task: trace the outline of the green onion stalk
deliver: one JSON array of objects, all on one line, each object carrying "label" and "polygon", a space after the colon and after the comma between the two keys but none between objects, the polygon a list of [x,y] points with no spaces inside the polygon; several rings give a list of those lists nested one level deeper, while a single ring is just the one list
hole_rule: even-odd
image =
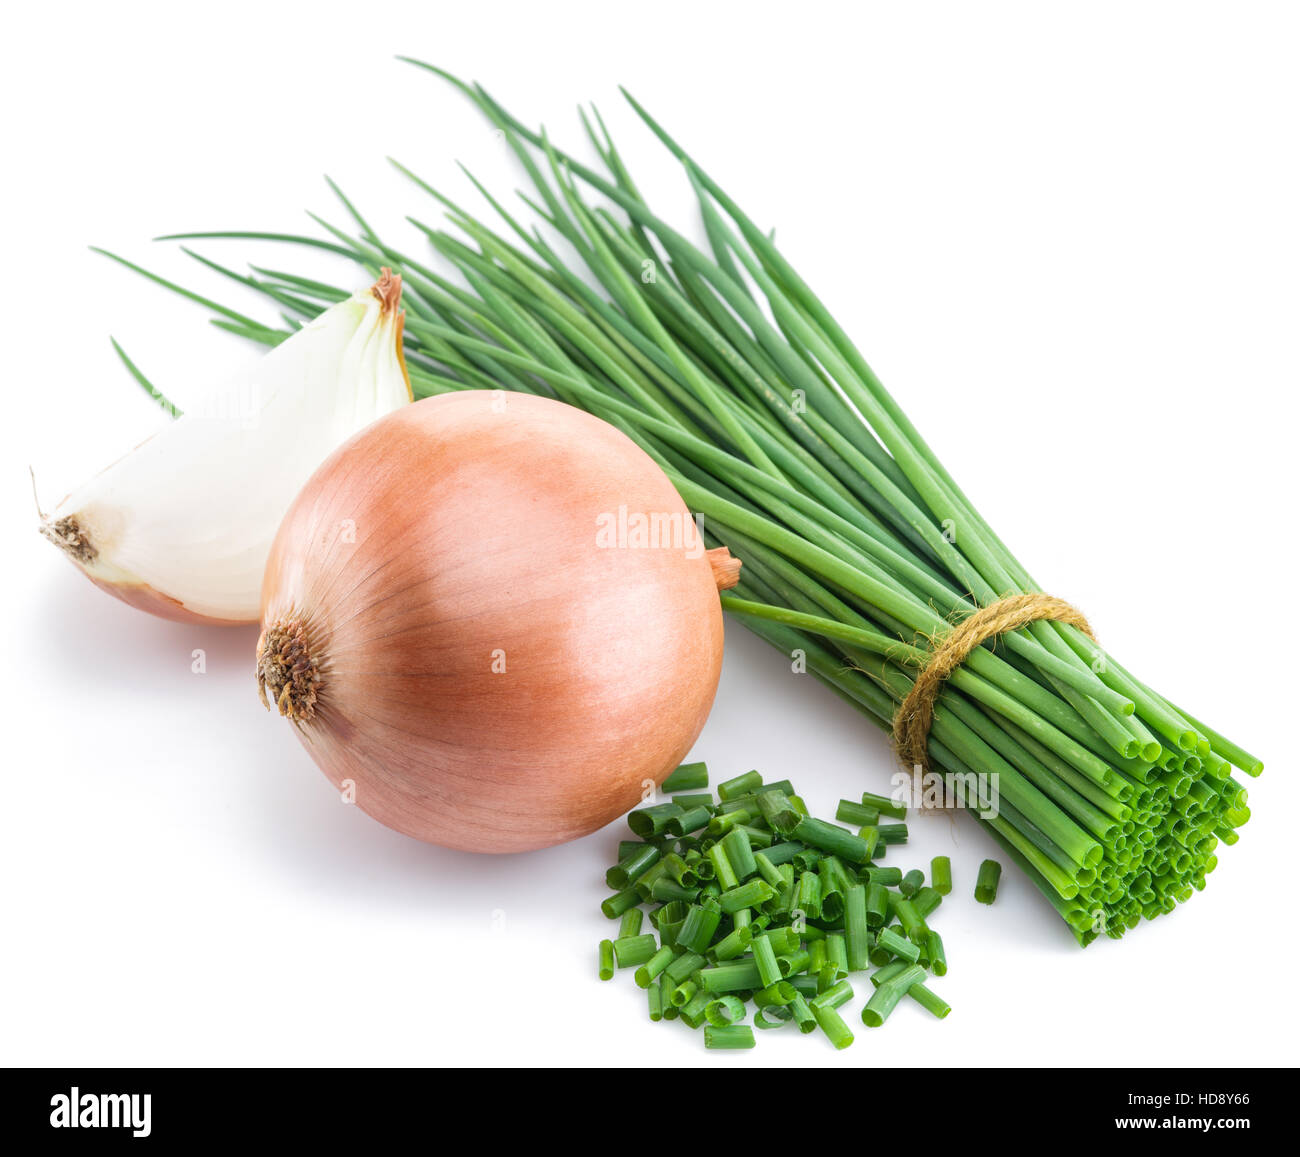
[{"label": "green onion stalk", "polygon": [[[549,394],[620,427],[656,460],[702,520],[710,545],[724,544],[745,561],[741,583],[722,600],[726,611],[782,653],[800,656],[810,672],[886,732],[929,654],[929,643],[981,606],[1040,587],[973,506],[842,329],[771,239],[628,93],[631,107],[682,167],[697,197],[708,250],[697,247],[649,207],[595,108],[581,120],[602,167],[589,168],[508,112],[486,91],[422,62],[408,61],[448,81],[476,104],[514,150],[531,184],[525,221],[469,175],[500,223],[492,228],[398,162],[395,166],[446,218],[436,224],[410,217],[430,254],[401,251],[382,239],[336,185],[347,227],[318,219],[321,236],[225,231],[171,237],[275,240],[347,256],[373,278],[384,265],[400,268],[405,286],[407,364],[416,397],[472,388]],[[977,648],[943,686],[927,742],[931,768],[949,781],[978,785],[965,804],[1086,945],[1169,911],[1205,885],[1220,843],[1232,843],[1250,811],[1232,769],[1258,776],[1261,762],[1153,690],[1075,626],[1041,620]],[[274,328],[124,261],[131,268],[217,312],[214,324],[257,343],[274,346],[348,291],[312,278],[259,265],[240,272],[186,249],[198,262],[275,302],[284,324]],[[161,403],[175,409],[123,353],[128,370]]]}]

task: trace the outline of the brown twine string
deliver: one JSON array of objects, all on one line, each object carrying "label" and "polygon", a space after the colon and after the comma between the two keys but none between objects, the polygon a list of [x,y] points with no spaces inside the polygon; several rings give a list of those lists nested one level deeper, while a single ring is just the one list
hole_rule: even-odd
[{"label": "brown twine string", "polygon": [[976,611],[941,638],[932,639],[932,656],[916,679],[912,689],[898,709],[893,722],[893,738],[900,761],[910,770],[919,764],[927,772],[930,766],[927,745],[936,701],[943,684],[977,647],[986,640],[1041,619],[1071,623],[1096,642],[1095,635],[1083,614],[1062,599],[1036,592],[1008,596]]}]

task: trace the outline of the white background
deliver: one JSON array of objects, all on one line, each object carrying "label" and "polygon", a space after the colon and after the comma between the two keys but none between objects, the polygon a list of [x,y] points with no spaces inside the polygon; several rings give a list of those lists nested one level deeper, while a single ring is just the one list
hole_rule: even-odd
[{"label": "white background", "polygon": [[[1295,853],[1294,526],[1300,175],[1296,159],[1300,32],[1290,5],[450,4],[226,4],[27,5],[7,13],[3,43],[4,407],[5,740],[0,903],[0,1062],[8,1064],[881,1064],[1294,1063]],[[1079,603],[1121,660],[1266,759],[1270,770],[1251,789],[1255,817],[1203,892],[1170,917],[1082,952],[1033,888],[1011,868],[991,910],[970,899],[975,865],[992,847],[971,821],[921,823],[900,865],[951,853],[957,888],[936,917],[953,969],[940,986],[955,1012],[941,1024],[910,1006],[843,1055],[817,1037],[765,1033],[754,1053],[713,1055],[680,1024],[650,1025],[630,976],[594,980],[602,877],[621,826],[531,857],[475,858],[413,843],[341,804],[283,723],[256,704],[250,661],[255,635],[151,620],[96,591],[37,536],[27,466],[47,506],[164,421],[113,360],[110,332],[179,403],[256,354],[179,301],[86,250],[99,243],[271,320],[265,307],[150,237],[183,228],[308,228],[304,207],[341,218],[320,175],[329,171],[381,226],[416,247],[405,213],[436,220],[438,208],[383,163],[391,154],[470,202],[457,157],[503,192],[520,178],[486,124],[448,87],[391,59],[400,51],[482,80],[508,106],[580,150],[575,104],[597,99],[642,186],[670,219],[694,222],[686,181],[619,101],[626,83],[782,243],[986,514],[1047,589]],[[794,779],[816,810],[886,784],[893,767],[879,732],[751,637],[732,628],[717,706],[696,750],[721,779],[752,767]],[[291,249],[213,242],[200,247],[221,260],[320,270]],[[207,674],[190,674],[193,649],[207,651]]]}]

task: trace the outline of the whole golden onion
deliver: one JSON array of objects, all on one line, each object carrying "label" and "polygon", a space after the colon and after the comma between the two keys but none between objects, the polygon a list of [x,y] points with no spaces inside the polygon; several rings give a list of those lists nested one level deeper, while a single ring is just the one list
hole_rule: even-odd
[{"label": "whole golden onion", "polygon": [[590,833],[624,812],[685,757],[706,721],[719,676],[724,641],[717,589],[734,584],[739,565],[723,549],[707,552],[685,505],[659,467],[624,434],[597,418],[549,398],[500,391],[463,391],[422,401],[378,420],[338,449],[315,473],[290,509],[273,544],[264,583],[258,658],[259,691],[292,720],[305,747],[333,783],[379,822],[419,839],[469,851],[508,852],[546,847]]}]

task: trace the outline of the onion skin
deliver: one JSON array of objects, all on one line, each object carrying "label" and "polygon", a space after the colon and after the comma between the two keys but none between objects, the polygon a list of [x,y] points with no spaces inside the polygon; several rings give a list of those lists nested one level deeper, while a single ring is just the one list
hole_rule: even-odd
[{"label": "onion skin", "polygon": [[418,402],[383,418],[347,442],[323,464],[293,504],[273,545],[265,578],[258,675],[328,778],[371,816],[401,833],[452,848],[495,853],[539,849],[589,834],[632,807],[686,756],[708,716],[722,665],[723,627],[712,560],[701,548],[598,546],[598,518],[619,511],[691,516],[661,469],[623,433],[591,415],[550,399],[499,391],[463,391]]},{"label": "onion skin", "polygon": [[158,591],[149,584],[114,582],[94,575],[82,570],[95,586],[134,608],[167,620],[211,626],[250,626],[244,620],[218,618],[192,611],[177,599]]}]

